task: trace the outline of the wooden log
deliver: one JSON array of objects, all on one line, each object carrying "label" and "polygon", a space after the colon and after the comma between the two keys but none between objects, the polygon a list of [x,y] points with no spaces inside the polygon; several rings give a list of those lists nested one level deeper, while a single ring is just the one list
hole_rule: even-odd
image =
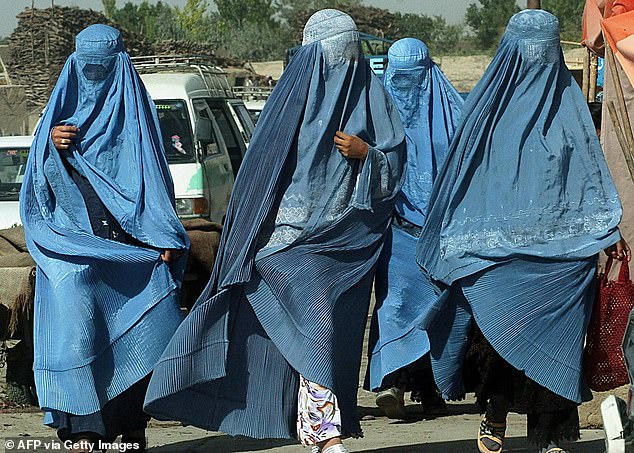
[{"label": "wooden log", "polygon": [[621,117],[623,131],[625,135],[630,153],[634,156],[634,134],[632,130],[629,114],[627,108],[619,74],[616,65],[616,60],[611,48],[608,44],[606,47],[606,56],[608,60],[608,65],[610,69],[610,74],[615,88],[615,92],[617,100],[617,103]]},{"label": "wooden log", "polygon": [[610,75],[614,86],[614,91],[618,106],[619,116],[613,101],[608,101],[608,106],[610,117],[615,128],[618,141],[624,155],[633,183],[634,181],[634,137],[626,104],[618,70],[616,66],[616,61],[610,46],[606,44],[606,49],[605,53]]},{"label": "wooden log", "polygon": [[586,52],[584,54],[583,64],[583,68],[582,91],[586,101],[590,101],[589,93],[590,69],[590,50],[586,48]]},{"label": "wooden log", "polygon": [[598,57],[595,53],[590,53],[589,74],[589,80],[588,101],[593,103],[596,99],[597,82],[598,62]]},{"label": "wooden log", "polygon": [[605,104],[607,104],[609,115],[613,123],[617,139],[623,152],[630,175],[634,182],[634,159],[633,155],[629,152],[628,147],[628,143],[620,123],[615,106],[613,101],[609,101]]}]

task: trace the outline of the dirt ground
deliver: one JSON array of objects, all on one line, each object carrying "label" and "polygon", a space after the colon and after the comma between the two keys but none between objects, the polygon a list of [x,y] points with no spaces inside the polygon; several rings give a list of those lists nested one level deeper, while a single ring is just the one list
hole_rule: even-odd
[{"label": "dirt ground", "polygon": [[[400,453],[466,453],[477,452],[474,440],[480,418],[471,398],[461,402],[449,403],[448,415],[440,417],[425,417],[419,404],[410,403],[407,407],[409,419],[401,421],[387,419],[375,405],[373,393],[359,389],[359,409],[364,438],[346,440],[348,450],[355,452]],[[185,427],[173,422],[159,422],[152,420],[147,433],[151,453],[214,453],[237,452],[309,453],[308,449],[293,441],[279,440],[257,440],[233,437],[205,431],[194,427]],[[0,452],[10,452],[21,451],[5,449],[4,440],[8,438],[52,438],[54,431],[42,425],[42,414],[36,409],[0,409]],[[510,414],[508,422],[506,452],[520,453],[537,453],[536,449],[529,448],[524,438],[526,431],[525,416]],[[603,453],[605,449],[602,430],[582,430],[582,440],[568,446],[571,453]],[[0,386],[4,386],[4,369],[0,369]],[[367,361],[364,357],[361,372],[364,376]],[[31,451],[43,452],[52,450],[39,449]],[[108,450],[112,453],[118,450]]]}]

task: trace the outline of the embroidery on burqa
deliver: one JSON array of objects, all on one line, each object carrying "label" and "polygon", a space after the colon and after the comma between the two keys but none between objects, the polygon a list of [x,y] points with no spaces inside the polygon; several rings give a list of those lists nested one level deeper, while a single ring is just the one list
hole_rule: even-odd
[{"label": "embroidery on burqa", "polygon": [[[584,235],[591,235],[600,233],[606,230],[620,218],[620,212],[614,209],[614,205],[620,205],[618,197],[606,199],[596,197],[592,202],[584,201],[585,205],[596,204],[605,206],[604,210],[585,216],[577,217],[573,221],[563,224],[555,217],[551,215],[541,216],[532,209],[521,210],[512,215],[495,215],[466,218],[462,221],[453,221],[448,225],[448,230],[469,231],[464,234],[441,237],[440,244],[440,254],[443,259],[455,255],[476,251],[506,247],[512,248],[529,246],[535,244],[557,241]],[[561,211],[573,210],[578,203],[569,202],[559,207]],[[493,228],[476,229],[478,224],[495,222],[499,227]],[[540,219],[544,217],[552,220],[548,222],[528,223],[529,219]],[[469,225],[473,228],[470,232]]]}]

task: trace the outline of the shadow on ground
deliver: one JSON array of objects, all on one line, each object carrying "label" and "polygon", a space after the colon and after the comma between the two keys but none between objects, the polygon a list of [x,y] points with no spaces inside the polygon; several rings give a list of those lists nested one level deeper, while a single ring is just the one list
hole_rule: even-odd
[{"label": "shadow on ground", "polygon": [[[410,422],[440,418],[444,416],[460,415],[475,414],[479,413],[478,409],[474,403],[452,403],[447,406],[447,412],[443,414],[427,414],[421,405],[409,403],[405,406],[406,414],[406,418],[405,422]],[[385,417],[383,410],[375,406],[371,407],[363,406],[358,406],[358,411],[359,415],[362,419],[369,416],[377,418],[378,417]]]},{"label": "shadow on ground", "polygon": [[[357,450],[357,453],[458,453],[466,453],[477,452],[474,440],[460,440],[454,441],[416,444],[372,449]],[[564,445],[570,452],[579,453],[604,453],[605,449],[605,444],[601,439],[595,441],[579,442],[574,444]],[[507,440],[504,450],[505,453],[532,453],[536,452],[536,448],[529,448],[526,444],[525,440],[521,438],[511,438]]]},{"label": "shadow on ground", "polygon": [[[181,442],[149,449],[149,453],[173,453],[177,452],[186,453],[228,453],[262,451],[266,451],[273,448],[293,445],[297,445],[297,451],[309,452],[292,441],[270,440],[257,440],[246,438],[236,438],[228,436],[220,436],[218,437]],[[474,440],[458,440],[456,441],[421,443],[380,448],[368,448],[354,451],[358,453],[467,453],[477,452]],[[603,440],[595,440],[564,445],[570,451],[576,453],[604,453],[605,447]],[[503,452],[514,453],[534,453],[536,449],[527,447],[525,439],[521,438],[508,438]]]},{"label": "shadow on ground", "polygon": [[266,451],[273,448],[282,447],[292,445],[299,445],[296,441],[290,440],[268,439],[262,440],[243,437],[236,437],[223,435],[203,438],[189,441],[180,442],[147,449],[149,453],[215,453],[229,453],[261,451]]}]

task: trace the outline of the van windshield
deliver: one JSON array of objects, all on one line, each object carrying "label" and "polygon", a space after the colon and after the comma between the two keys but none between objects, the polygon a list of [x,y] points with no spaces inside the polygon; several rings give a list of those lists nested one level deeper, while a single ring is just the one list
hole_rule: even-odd
[{"label": "van windshield", "polygon": [[166,156],[169,163],[184,163],[195,162],[195,151],[190,119],[185,100],[155,100]]},{"label": "van windshield", "polygon": [[0,201],[18,201],[19,194],[23,179],[29,152],[28,146],[23,148],[17,147],[15,148],[4,148],[0,149]]}]

